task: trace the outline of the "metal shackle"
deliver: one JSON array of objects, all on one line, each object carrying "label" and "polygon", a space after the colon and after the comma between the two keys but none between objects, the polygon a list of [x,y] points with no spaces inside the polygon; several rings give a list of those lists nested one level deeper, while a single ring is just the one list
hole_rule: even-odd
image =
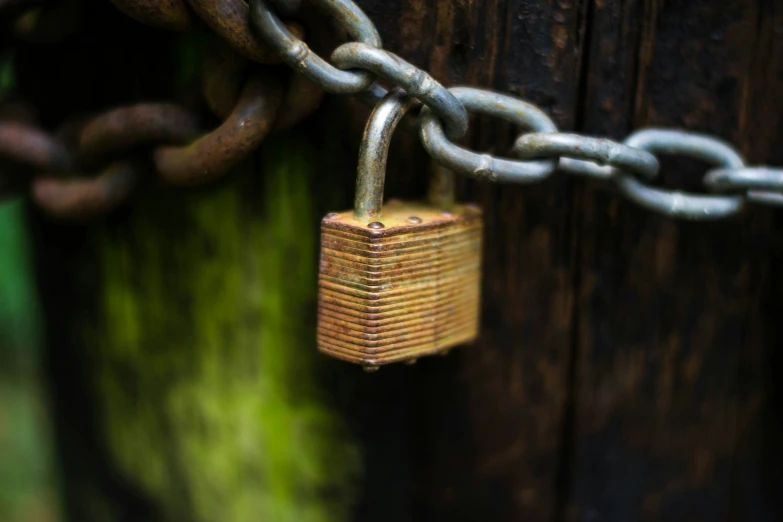
[{"label": "metal shackle", "polygon": [[398,125],[407,112],[419,104],[417,100],[407,95],[403,90],[395,88],[385,95],[381,101],[375,107],[367,122],[360,145],[354,206],[354,215],[357,220],[370,222],[380,217],[382,207],[388,154],[392,137]]}]

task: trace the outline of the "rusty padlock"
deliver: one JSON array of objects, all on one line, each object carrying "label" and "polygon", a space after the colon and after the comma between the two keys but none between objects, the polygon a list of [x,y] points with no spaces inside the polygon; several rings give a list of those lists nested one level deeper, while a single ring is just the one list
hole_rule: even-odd
[{"label": "rusty padlock", "polygon": [[[452,347],[472,340],[477,336],[479,319],[482,227],[482,213],[475,205],[443,205],[443,198],[432,198],[432,188],[430,200],[441,201],[440,205],[422,203],[391,201],[382,206],[386,163],[391,135],[402,117],[416,102],[403,93],[392,91],[377,105],[366,126],[361,144],[354,210],[329,214],[322,220],[319,285],[318,344],[320,352],[361,365],[368,371],[376,370],[380,365],[403,361],[411,363],[421,356],[448,351]],[[453,202],[453,184],[446,183],[446,192]]]}]

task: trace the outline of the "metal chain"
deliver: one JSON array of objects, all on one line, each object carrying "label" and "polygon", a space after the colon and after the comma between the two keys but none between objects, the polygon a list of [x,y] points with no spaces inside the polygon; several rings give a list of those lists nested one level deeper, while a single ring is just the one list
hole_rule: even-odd
[{"label": "metal chain", "polygon": [[[541,180],[551,175],[555,171],[557,164],[556,160],[518,161],[496,158],[486,154],[479,154],[460,148],[449,141],[438,117],[429,107],[424,107],[421,116],[421,138],[426,150],[436,161],[453,171],[492,181],[525,183]],[[524,129],[529,129],[538,132],[556,132],[556,125],[545,113],[532,105],[512,97],[477,89],[462,87],[449,90],[470,112],[481,113],[500,118],[515,124]]]},{"label": "metal chain", "polygon": [[[497,182],[528,183],[546,178],[556,170],[614,182],[620,193],[641,206],[667,216],[695,220],[718,219],[736,214],[749,202],[783,206],[783,172],[768,168],[747,169],[738,152],[717,138],[676,130],[648,129],[637,132],[621,143],[606,139],[559,132],[550,118],[538,108],[524,101],[489,91],[464,87],[447,89],[425,72],[380,47],[380,41],[373,42],[366,36],[378,33],[355,4],[349,0],[318,0],[319,4],[330,7],[336,13],[353,13],[342,22],[350,28],[349,33],[360,41],[341,45],[331,55],[332,66],[319,57],[317,72],[309,77],[330,92],[348,93],[365,92],[364,99],[375,103],[385,94],[383,89],[369,83],[367,72],[396,86],[423,105],[420,115],[421,140],[428,153],[443,166],[461,174]],[[450,141],[464,136],[467,131],[467,111],[481,113],[500,118],[533,132],[521,135],[514,144],[513,153],[522,161],[500,158],[463,149]],[[655,154],[678,154],[715,164],[722,169],[709,172],[703,180],[707,189],[715,191],[735,191],[738,195],[690,194],[651,187],[638,178],[653,179],[659,174],[660,166]],[[315,58],[304,44],[288,37],[268,0],[251,0],[252,20],[265,42],[278,52],[286,63],[301,70],[306,69]],[[360,82],[338,79],[333,72],[335,66],[354,79],[364,72]],[[275,5],[285,4],[289,13],[295,3],[276,0]]]},{"label": "metal chain", "polygon": [[[48,212],[63,217],[80,217],[110,210],[131,194],[146,166],[129,154],[140,145],[154,146],[149,158],[158,179],[170,184],[200,184],[222,175],[259,145],[269,132],[289,128],[316,109],[324,92],[353,95],[374,106],[388,95],[378,80],[396,88],[391,97],[407,96],[418,101],[402,124],[418,132],[426,150],[438,164],[459,174],[503,183],[527,183],[543,180],[558,171],[612,183],[621,195],[645,208],[670,217],[694,220],[720,219],[739,213],[748,203],[783,206],[783,170],[769,167],[747,167],[737,150],[717,138],[678,130],[643,129],[621,142],[558,131],[554,122],[540,109],[520,99],[482,89],[459,87],[448,89],[425,72],[383,48],[378,31],[366,14],[351,0],[310,0],[314,6],[328,13],[355,41],[339,45],[327,60],[312,51],[303,39],[304,29],[295,22],[283,22],[277,14],[288,17],[298,14],[301,0],[234,0],[111,0],[122,12],[149,25],[177,31],[194,30],[206,24],[223,41],[206,60],[203,86],[204,101],[224,123],[210,133],[201,134],[202,125],[189,110],[172,103],[144,104],[110,110],[77,127],[74,148],[61,137],[48,135],[25,121],[4,120],[0,106],[0,159],[36,172],[31,190],[32,198]],[[519,126],[522,132],[512,147],[513,158],[501,158],[464,149],[452,142],[467,134],[470,112],[499,118]],[[681,155],[716,165],[701,180],[708,193],[695,195],[646,185],[660,174],[659,154]],[[274,75],[262,75],[250,62],[271,63],[282,61],[296,71],[286,90]],[[20,175],[15,168],[0,172],[0,194],[16,188]],[[55,175],[81,168],[100,168],[98,177],[66,179]],[[0,23],[14,17],[0,11]]]}]

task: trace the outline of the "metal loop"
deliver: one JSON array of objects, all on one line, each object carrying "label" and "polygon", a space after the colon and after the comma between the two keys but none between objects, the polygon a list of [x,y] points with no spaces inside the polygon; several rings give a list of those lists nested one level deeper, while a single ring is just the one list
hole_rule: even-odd
[{"label": "metal loop", "polygon": [[705,185],[712,190],[719,191],[743,191],[750,190],[773,191],[783,191],[783,169],[777,169],[764,166],[758,167],[748,167],[728,169],[713,169],[708,172],[704,180]]},{"label": "metal loop", "polygon": [[603,180],[612,180],[615,174],[613,167],[606,165],[599,165],[594,162],[565,157],[561,157],[558,161],[558,170],[569,174]]},{"label": "metal loop", "polygon": [[64,144],[59,140],[38,129],[23,123],[7,122],[0,122],[0,158],[21,164],[33,167],[39,170],[46,170],[56,172],[65,172],[70,168],[73,158]]},{"label": "metal loop", "polygon": [[[655,178],[660,168],[657,158],[644,150],[635,149],[608,139],[588,137],[574,134],[556,133],[529,133],[519,137],[514,144],[513,151],[518,157],[527,159],[567,157],[592,162],[598,167],[604,165],[630,171],[635,174],[639,174],[647,178]],[[584,163],[570,163],[569,167],[574,171],[589,175],[597,173]],[[599,173],[604,174],[606,170]]]},{"label": "metal loop", "polygon": [[[555,171],[557,164],[557,160],[520,161],[498,158],[485,154],[478,154],[462,148],[450,142],[444,134],[441,121],[429,108],[425,107],[421,114],[421,140],[428,152],[435,160],[452,170],[469,176],[504,182],[530,182],[544,179]],[[518,99],[489,91],[464,87],[457,87],[449,90],[470,112],[485,114],[503,119],[521,127],[539,132],[556,132],[556,125],[545,113],[533,105]]]},{"label": "metal loop", "polygon": [[779,207],[783,205],[783,170],[765,166],[728,169],[713,169],[706,174],[704,182],[709,189],[716,191],[731,192],[735,191],[744,192],[746,201],[757,204]]},{"label": "metal loop", "polygon": [[[619,169],[615,169],[616,183],[621,193],[641,206],[668,216],[693,220],[707,220],[723,218],[736,214],[743,208],[744,200],[742,196],[725,196],[699,195],[648,187]],[[744,162],[740,155],[729,145],[717,139],[708,136],[680,131],[659,129],[646,129],[633,134],[624,141],[626,145],[659,154],[680,154],[714,164],[726,168],[738,168],[744,166]]]},{"label": "metal loop", "polygon": [[141,144],[161,142],[171,144],[179,144],[186,143],[198,136],[200,128],[197,117],[187,109],[171,103],[147,103],[114,109],[92,118],[79,133],[79,151],[83,159],[91,159],[104,158],[106,155],[128,150]]},{"label": "metal loop", "polygon": [[748,191],[745,195],[746,202],[747,201],[754,204],[776,207],[783,207],[783,194],[775,192],[761,191]]},{"label": "metal loop", "polygon": [[[373,83],[368,90],[355,94],[354,98],[364,104],[373,108],[387,95],[389,91],[377,83]],[[401,124],[403,129],[417,134],[420,130],[418,114],[414,114],[409,111],[403,118]]]},{"label": "metal loop", "polygon": [[399,88],[395,88],[388,93],[374,109],[366,125],[360,147],[359,154],[354,211],[355,217],[360,220],[371,221],[379,216],[381,212],[388,154],[391,139],[397,126],[405,114],[420,102],[409,96]]},{"label": "metal loop", "polygon": [[83,178],[61,179],[49,177],[36,178],[33,182],[31,196],[34,202],[47,213],[58,218],[71,219],[82,219],[109,212],[123,203],[131,196],[141,177],[141,166],[132,161],[119,161],[107,167],[99,176],[92,178]]},{"label": "metal loop", "polygon": [[[267,4],[268,0],[251,0],[251,20],[257,31],[265,41],[280,57],[287,64],[308,78],[328,92],[342,94],[355,93],[369,88],[375,78],[367,71],[344,71],[336,68],[311,51],[307,45],[289,31]],[[371,47],[381,47],[381,39],[375,27],[366,15],[352,2],[345,0],[319,0],[320,5],[329,10],[346,29],[351,36]]]},{"label": "metal loop", "polygon": [[380,77],[402,88],[409,95],[416,98],[429,107],[443,119],[449,139],[459,139],[466,134],[468,126],[468,116],[466,110],[453,94],[428,74],[393,53],[362,43],[349,43],[338,47],[333,53],[330,60],[342,69],[358,68],[368,70]]},{"label": "metal loop", "polygon": [[189,145],[183,146],[163,146],[156,149],[154,155],[155,166],[160,177],[164,182],[181,185],[192,185],[206,182],[223,175],[258,146],[272,129],[283,97],[283,90],[280,80],[272,76],[258,74],[248,80],[233,111],[217,129],[201,137]]}]

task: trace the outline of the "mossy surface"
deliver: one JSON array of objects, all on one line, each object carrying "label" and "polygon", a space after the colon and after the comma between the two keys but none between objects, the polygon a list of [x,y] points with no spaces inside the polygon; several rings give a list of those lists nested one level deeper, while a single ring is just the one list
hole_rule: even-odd
[{"label": "mossy surface", "polygon": [[317,168],[305,143],[292,137],[270,140],[226,182],[202,190],[159,192],[141,197],[128,217],[102,227],[96,235],[101,293],[96,322],[87,326],[100,415],[111,459],[124,477],[141,488],[159,506],[165,520],[244,522],[255,520],[318,522],[347,520],[353,501],[353,488],[360,465],[358,452],[317,380],[318,355],[315,348],[314,311],[316,288],[318,217],[313,213],[315,193],[310,186]]},{"label": "mossy surface", "polygon": [[[59,514],[48,404],[45,395],[42,373],[40,309],[36,299],[33,262],[25,224],[23,204],[20,200],[0,200],[0,520],[6,522],[57,521]],[[14,86],[15,80],[10,55],[0,55],[0,99]]]}]

